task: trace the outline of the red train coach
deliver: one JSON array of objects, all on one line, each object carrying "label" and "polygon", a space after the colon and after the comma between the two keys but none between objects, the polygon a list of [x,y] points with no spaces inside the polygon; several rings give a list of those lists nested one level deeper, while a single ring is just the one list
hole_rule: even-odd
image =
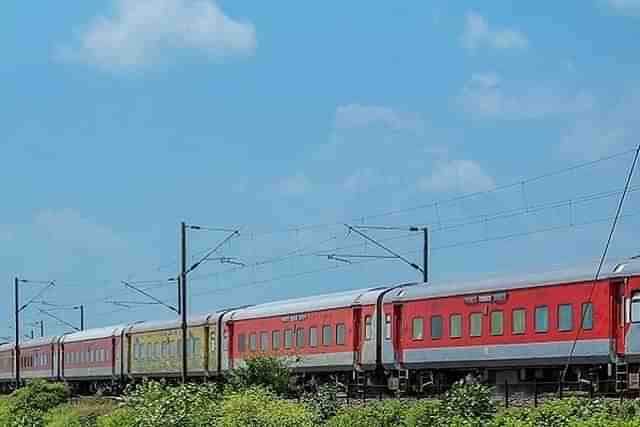
[{"label": "red train coach", "polygon": [[39,339],[29,340],[22,344],[20,348],[20,361],[21,377],[25,379],[40,378],[55,380],[58,378],[58,337],[45,337]]},{"label": "red train coach", "polygon": [[362,352],[362,311],[367,308],[373,312],[378,296],[387,288],[371,288],[366,289],[267,303],[229,312],[222,318],[225,326],[222,363],[224,370],[231,369],[249,355],[263,353],[292,358],[294,369],[302,373],[321,372],[325,373],[350,372],[358,368]]},{"label": "red train coach", "polygon": [[[393,291],[385,299],[384,314],[393,316],[392,345],[383,355],[382,363],[393,374],[391,378],[408,378],[409,382],[420,389],[427,383],[449,383],[471,372],[479,373],[487,382],[515,382],[536,379],[557,379],[571,354],[571,378],[577,380],[586,376],[597,381],[604,378],[614,377],[616,372],[625,371],[625,375],[619,375],[618,388],[626,387],[627,362],[640,360],[640,310],[640,262],[632,260],[622,264],[607,266],[597,283],[593,281],[594,269],[546,273],[465,283],[428,284]],[[631,366],[633,376],[638,370],[638,366]]]},{"label": "red train coach", "polygon": [[0,392],[6,392],[10,390],[15,381],[14,348],[14,344],[2,344],[0,347]]}]

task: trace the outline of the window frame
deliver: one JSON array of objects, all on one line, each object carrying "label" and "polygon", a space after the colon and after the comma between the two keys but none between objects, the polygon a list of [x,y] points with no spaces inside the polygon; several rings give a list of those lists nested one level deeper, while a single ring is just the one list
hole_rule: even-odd
[{"label": "window frame", "polygon": [[[534,307],[534,329],[535,333],[548,333],[550,328],[550,322],[549,309],[548,305],[539,305]],[[546,311],[546,329],[541,331],[538,327],[538,310],[542,310],[543,309],[547,310]]]},{"label": "window frame", "polygon": [[370,315],[365,315],[364,318],[364,341],[368,341],[372,340],[372,316]]},{"label": "window frame", "polygon": [[390,314],[385,313],[384,326],[384,334],[385,340],[391,340],[392,336],[392,315]]},{"label": "window frame", "polygon": [[[416,316],[412,318],[411,325],[411,339],[414,341],[420,341],[424,339],[424,318],[420,316]],[[416,324],[420,324],[420,334],[419,337],[416,333],[417,327],[416,329]],[[415,323],[418,322],[420,323]]]},{"label": "window frame", "polygon": [[[557,328],[558,332],[570,332],[574,330],[574,315],[573,304],[569,303],[563,304],[558,304],[557,309]],[[569,328],[562,328],[562,322],[561,309],[564,307],[569,307],[569,321],[570,323]]]},{"label": "window frame", "polygon": [[238,340],[237,349],[239,353],[243,353],[246,352],[246,343],[247,345],[246,338],[246,334],[244,333],[242,333],[238,335]]},{"label": "window frame", "polygon": [[281,346],[281,331],[279,330],[272,330],[271,336],[271,347],[272,351],[279,351]]},{"label": "window frame", "polygon": [[636,319],[635,317],[634,319],[634,305],[636,304],[640,304],[640,291],[636,291],[632,293],[630,300],[630,322],[633,323],[640,323],[640,318]]},{"label": "window frame", "polygon": [[[511,311],[511,335],[522,335],[526,334],[527,326],[527,312],[526,308],[525,308],[519,307],[521,308],[513,308]],[[517,311],[518,313],[522,312],[523,326],[522,330],[517,332],[514,328],[516,324],[515,319],[515,315]]]},{"label": "window frame", "polygon": [[[449,338],[456,339],[462,338],[463,334],[463,315],[460,313],[451,313],[449,316]],[[458,319],[458,323],[459,335],[453,335],[454,328],[453,325],[454,324],[453,320],[454,318]]]},{"label": "window frame", "polygon": [[260,337],[259,342],[260,352],[265,353],[269,350],[269,335],[268,331],[261,331],[260,333]]},{"label": "window frame", "polygon": [[318,328],[315,326],[311,326],[310,328],[309,326],[308,339],[308,343],[309,347],[314,348],[318,347]]},{"label": "window frame", "polygon": [[343,323],[340,323],[336,324],[336,345],[338,345],[342,346],[346,345],[346,325]]},{"label": "window frame", "polygon": [[[593,330],[594,326],[594,318],[593,303],[591,302],[585,302],[581,304],[581,326],[582,330],[588,331]],[[587,305],[590,309],[589,314],[590,321],[590,325],[589,328],[585,327],[585,307],[587,307]]]},{"label": "window frame", "polygon": [[[332,325],[323,325],[322,330],[322,345],[325,346],[331,346],[333,343],[333,329]],[[328,330],[328,335],[327,333]],[[328,336],[328,341],[327,339]]]},{"label": "window frame", "polygon": [[293,331],[294,330],[289,328],[284,330],[284,344],[283,348],[286,350],[289,350],[293,348],[294,341],[293,336],[294,336]]},{"label": "window frame", "polygon": [[[474,312],[469,314],[469,337],[474,338],[479,338],[483,336],[483,314],[480,312]],[[476,318],[480,319],[479,320],[478,325],[479,323],[479,333],[474,335],[473,320]]]},{"label": "window frame", "polygon": [[[444,325],[443,316],[438,314],[430,316],[430,336],[431,340],[438,340],[442,339],[444,332]],[[438,336],[434,335],[434,321],[439,321],[439,332]]]},{"label": "window frame", "polygon": [[[490,335],[493,336],[503,336],[504,334],[504,311],[502,310],[492,310],[490,313]],[[498,332],[494,332],[494,315],[499,315],[500,320],[499,324],[500,330],[498,334]]]},{"label": "window frame", "polygon": [[305,340],[306,335],[305,328],[303,327],[297,327],[295,331],[295,348],[297,349],[301,349],[305,348],[305,344],[306,344]]}]

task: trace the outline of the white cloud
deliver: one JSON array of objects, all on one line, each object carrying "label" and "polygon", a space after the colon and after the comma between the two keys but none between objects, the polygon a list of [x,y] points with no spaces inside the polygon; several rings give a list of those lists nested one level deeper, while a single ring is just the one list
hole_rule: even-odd
[{"label": "white cloud", "polygon": [[55,211],[51,210],[43,211],[36,214],[35,219],[35,224],[43,229],[52,240],[78,247],[97,250],[106,250],[121,249],[127,246],[125,241],[119,236],[107,227],[97,224],[82,216],[77,212],[69,208]]},{"label": "white cloud", "polygon": [[300,173],[295,175],[288,177],[279,182],[278,187],[280,192],[286,195],[302,195],[307,193],[312,190],[312,183],[304,174]]},{"label": "white cloud", "polygon": [[337,106],[335,121],[337,127],[342,128],[365,127],[380,124],[396,130],[406,131],[420,133],[424,127],[424,122],[418,115],[410,113],[399,111],[390,107],[353,103],[347,105]]},{"label": "white cloud", "polygon": [[625,14],[636,14],[640,13],[640,0],[607,0],[608,5],[618,12]]},{"label": "white cloud", "polygon": [[216,58],[234,56],[246,56],[252,54],[256,45],[255,27],[249,22],[236,21],[227,16],[213,0],[114,0],[114,12],[112,16],[99,16],[92,20],[84,31],[80,33],[74,46],[63,46],[57,52],[62,59],[87,63],[108,71],[122,71],[142,69],[160,61],[165,56],[168,49],[190,49],[204,53],[210,57]]},{"label": "white cloud", "polygon": [[595,104],[595,97],[590,93],[582,91],[572,94],[558,88],[545,85],[528,83],[516,87],[506,88],[502,85],[500,77],[494,74],[475,74],[461,91],[458,99],[464,110],[473,115],[482,117],[509,120],[537,119],[561,115],[585,112],[593,108]]},{"label": "white cloud", "polygon": [[529,42],[527,38],[521,30],[516,28],[491,28],[487,20],[475,11],[471,10],[466,13],[466,25],[465,30],[461,38],[461,42],[464,47],[469,50],[474,50],[481,47],[488,47],[500,50],[513,49],[525,49],[529,46]]},{"label": "white cloud", "polygon": [[453,160],[437,166],[430,177],[421,179],[419,186],[423,191],[444,192],[458,190],[464,193],[468,193],[487,190],[496,187],[493,178],[486,173],[477,162],[470,160]]}]

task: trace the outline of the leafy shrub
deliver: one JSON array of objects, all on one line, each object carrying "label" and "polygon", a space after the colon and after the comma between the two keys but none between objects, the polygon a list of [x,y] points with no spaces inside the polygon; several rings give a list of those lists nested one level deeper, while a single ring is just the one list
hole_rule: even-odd
[{"label": "leafy shrub", "polygon": [[460,417],[464,419],[486,419],[491,418],[496,411],[496,408],[492,400],[489,389],[485,386],[478,384],[469,385],[455,384],[445,395],[443,401],[442,408],[444,415],[450,418]]},{"label": "leafy shrub", "polygon": [[[150,381],[145,382],[129,391],[125,396],[126,407],[128,411],[116,411],[118,419],[128,415],[134,419],[125,421],[138,427],[168,427],[172,426],[189,427],[197,427],[215,424],[219,415],[218,411],[220,394],[218,388],[213,385],[196,385],[190,384],[179,386],[171,386],[161,382]],[[112,422],[108,418],[103,423]]]},{"label": "leafy shrub", "polygon": [[438,400],[424,400],[415,403],[408,408],[405,413],[402,425],[406,427],[427,427],[440,425],[443,423],[442,410],[442,403]]},{"label": "leafy shrub", "polygon": [[359,406],[355,406],[343,409],[334,417],[328,421],[327,426],[334,427],[368,427],[372,426],[381,427],[393,427],[402,425],[403,415],[405,411],[410,407],[408,403],[396,400],[378,401]]},{"label": "leafy shrub", "polygon": [[84,424],[79,416],[73,408],[69,405],[61,405],[51,410],[45,414],[43,418],[44,424],[48,427],[83,427]]},{"label": "leafy shrub", "polygon": [[307,407],[314,413],[318,422],[323,422],[337,414],[339,407],[339,403],[337,397],[337,387],[333,384],[322,384],[316,393],[310,393],[303,395],[303,401]]},{"label": "leafy shrub", "polygon": [[70,392],[68,388],[62,384],[49,383],[45,381],[38,380],[29,383],[28,385],[12,393],[9,399],[3,402],[0,408],[0,426],[5,427],[39,427],[45,425],[45,412],[59,405],[67,402],[70,396]]},{"label": "leafy shrub", "polygon": [[126,407],[122,407],[117,409],[110,414],[102,416],[97,419],[96,427],[137,427],[137,417],[134,410]]},{"label": "leafy shrub", "polygon": [[270,390],[262,387],[254,387],[245,390],[232,392],[225,396],[222,405],[222,418],[219,426],[224,427],[311,427],[315,425],[315,416],[305,405],[281,399]]},{"label": "leafy shrub", "polygon": [[231,371],[228,378],[231,385],[238,390],[246,389],[256,386],[260,386],[269,388],[278,394],[283,395],[287,393],[292,376],[292,372],[288,362],[280,358],[274,356],[254,355],[244,360],[242,364]]}]

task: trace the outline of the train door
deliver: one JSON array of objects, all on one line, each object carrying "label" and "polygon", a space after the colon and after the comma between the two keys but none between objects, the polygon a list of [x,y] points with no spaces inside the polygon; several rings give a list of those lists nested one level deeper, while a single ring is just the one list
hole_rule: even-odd
[{"label": "train door", "polygon": [[234,336],[234,330],[232,321],[228,321],[224,330],[224,339],[226,339],[227,343],[228,365],[228,369],[234,369],[234,358],[235,342],[233,338]]},{"label": "train door", "polygon": [[393,309],[393,318],[392,337],[395,359],[396,363],[400,363],[403,361],[402,352],[402,329],[403,325],[402,312],[403,304],[394,304]]},{"label": "train door", "polygon": [[611,282],[611,294],[613,298],[611,323],[612,331],[612,335],[614,342],[614,350],[617,355],[621,355],[624,354],[625,329],[626,322],[625,309],[625,281],[621,280],[616,280]]},{"label": "train door", "polygon": [[360,364],[361,360],[362,345],[362,311],[361,307],[353,307],[353,338],[354,360],[354,364]]}]

